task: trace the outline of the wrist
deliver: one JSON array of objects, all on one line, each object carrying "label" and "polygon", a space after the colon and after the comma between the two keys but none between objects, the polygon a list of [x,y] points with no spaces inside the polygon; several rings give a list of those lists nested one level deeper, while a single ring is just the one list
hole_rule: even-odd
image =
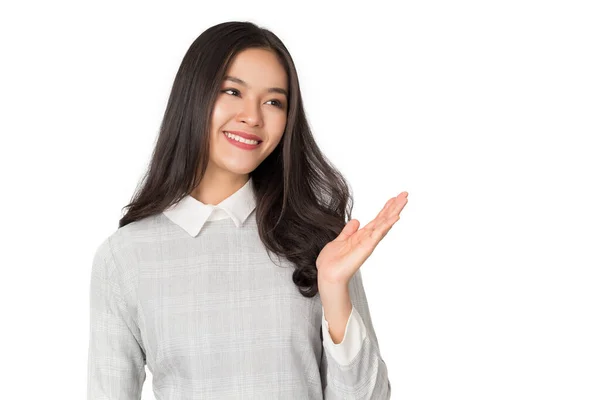
[{"label": "wrist", "polygon": [[338,288],[347,287],[349,283],[349,280],[336,276],[322,274],[318,269],[317,274],[317,278],[319,287]]}]

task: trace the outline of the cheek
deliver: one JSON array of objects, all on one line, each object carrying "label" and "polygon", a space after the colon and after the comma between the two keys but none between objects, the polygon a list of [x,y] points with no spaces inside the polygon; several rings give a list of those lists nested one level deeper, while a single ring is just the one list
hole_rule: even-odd
[{"label": "cheek", "polygon": [[285,129],[287,120],[287,116],[288,115],[284,114],[283,115],[279,115],[274,117],[271,122],[272,130],[273,132],[277,132],[277,134],[282,135]]},{"label": "cheek", "polygon": [[211,124],[212,130],[219,128],[219,126],[227,120],[228,116],[228,110],[226,106],[217,102],[213,110],[211,118]]},{"label": "cheek", "polygon": [[271,142],[269,146],[272,151],[281,141],[284,134],[285,124],[279,126],[276,130],[273,130],[271,136],[270,134],[271,139],[270,142]]}]

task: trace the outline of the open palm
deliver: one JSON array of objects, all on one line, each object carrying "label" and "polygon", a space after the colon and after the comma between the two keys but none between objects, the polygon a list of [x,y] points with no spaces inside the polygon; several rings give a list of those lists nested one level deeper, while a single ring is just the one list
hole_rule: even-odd
[{"label": "open palm", "polygon": [[347,284],[354,274],[372,253],[377,245],[400,218],[399,214],[407,203],[408,192],[403,192],[396,196],[389,199],[376,218],[359,230],[360,221],[352,218],[345,226],[338,237],[324,246],[316,260],[319,281],[335,284]]}]

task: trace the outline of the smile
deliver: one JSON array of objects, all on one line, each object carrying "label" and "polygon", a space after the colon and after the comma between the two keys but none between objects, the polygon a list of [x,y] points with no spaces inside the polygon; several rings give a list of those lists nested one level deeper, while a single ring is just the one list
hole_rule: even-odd
[{"label": "smile", "polygon": [[235,146],[242,149],[248,150],[252,150],[258,148],[262,142],[257,142],[259,141],[245,139],[233,134],[223,131],[224,135],[229,142]]}]

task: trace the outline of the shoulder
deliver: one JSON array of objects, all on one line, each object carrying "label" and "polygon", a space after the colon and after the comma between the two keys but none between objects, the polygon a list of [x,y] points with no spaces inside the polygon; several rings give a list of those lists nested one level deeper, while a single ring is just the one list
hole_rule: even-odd
[{"label": "shoulder", "polygon": [[162,213],[160,213],[132,222],[119,228],[110,235],[105,241],[109,241],[114,252],[119,253],[134,248],[139,245],[147,244],[160,239],[164,231],[165,218]]},{"label": "shoulder", "polygon": [[93,258],[94,272],[103,275],[107,278],[116,273],[123,273],[123,269],[131,269],[134,265],[136,250],[141,246],[145,246],[152,245],[153,241],[158,239],[161,232],[161,224],[164,224],[162,213],[159,213],[128,224],[119,228],[102,240],[97,246]]}]

